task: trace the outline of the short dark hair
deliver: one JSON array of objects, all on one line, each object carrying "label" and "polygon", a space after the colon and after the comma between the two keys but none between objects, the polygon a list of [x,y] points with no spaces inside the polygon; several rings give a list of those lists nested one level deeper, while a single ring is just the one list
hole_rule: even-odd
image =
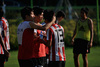
[{"label": "short dark hair", "polygon": [[34,13],[34,15],[38,16],[39,15],[44,11],[43,9],[37,6],[35,6],[33,7]]},{"label": "short dark hair", "polygon": [[3,17],[4,13],[2,7],[0,7],[0,19]]},{"label": "short dark hair", "polygon": [[32,8],[28,7],[24,7],[21,11],[21,16],[25,21],[26,17],[25,18],[26,15],[30,16],[32,11],[33,11]]},{"label": "short dark hair", "polygon": [[50,10],[45,10],[44,12],[44,16],[43,14],[45,20],[48,20],[48,22],[51,22],[53,18],[54,14],[54,11]]},{"label": "short dark hair", "polygon": [[61,17],[65,18],[65,13],[62,11],[58,11],[56,14],[56,15],[57,18]]},{"label": "short dark hair", "polygon": [[86,7],[82,8],[81,7],[81,11],[84,11],[86,14],[87,15],[89,11],[90,10]]}]

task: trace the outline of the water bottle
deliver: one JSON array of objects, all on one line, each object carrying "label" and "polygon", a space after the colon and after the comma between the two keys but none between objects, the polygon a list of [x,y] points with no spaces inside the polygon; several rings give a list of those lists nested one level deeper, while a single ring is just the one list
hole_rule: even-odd
[{"label": "water bottle", "polygon": [[41,35],[39,35],[41,39],[43,39],[43,35],[42,30],[40,34]]}]

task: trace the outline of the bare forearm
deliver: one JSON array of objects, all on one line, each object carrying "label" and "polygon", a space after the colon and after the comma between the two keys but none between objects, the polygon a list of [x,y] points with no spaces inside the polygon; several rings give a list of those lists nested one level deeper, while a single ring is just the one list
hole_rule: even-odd
[{"label": "bare forearm", "polygon": [[93,33],[94,35],[93,30],[93,24],[92,27],[90,31],[90,41],[92,44],[93,40]]},{"label": "bare forearm", "polygon": [[50,48],[51,46],[50,47],[51,43],[50,41],[45,42],[47,41],[44,41],[44,45],[45,45]]},{"label": "bare forearm", "polygon": [[75,29],[72,37],[72,40],[74,40],[76,34],[76,30]]},{"label": "bare forearm", "polygon": [[89,24],[90,32],[90,43],[94,42],[93,41],[93,22],[90,18]]},{"label": "bare forearm", "polygon": [[91,32],[90,39],[91,44],[93,41],[93,32]]},{"label": "bare forearm", "polygon": [[75,29],[73,33],[72,39],[73,41],[76,35],[77,23],[76,24]]},{"label": "bare forearm", "polygon": [[1,46],[2,46],[5,51],[6,49],[6,48],[4,44],[4,41],[2,40],[2,36],[0,36],[0,40]]},{"label": "bare forearm", "polygon": [[54,17],[52,21],[44,26],[39,25],[34,22],[30,22],[29,25],[30,23],[31,28],[42,30],[46,30],[55,22],[56,18]]},{"label": "bare forearm", "polygon": [[52,25],[52,22],[49,23],[44,26],[45,31],[46,30]]},{"label": "bare forearm", "polygon": [[41,26],[33,22],[28,23],[30,24],[31,28],[42,30],[47,30],[52,24],[52,22],[45,25],[46,26]]}]

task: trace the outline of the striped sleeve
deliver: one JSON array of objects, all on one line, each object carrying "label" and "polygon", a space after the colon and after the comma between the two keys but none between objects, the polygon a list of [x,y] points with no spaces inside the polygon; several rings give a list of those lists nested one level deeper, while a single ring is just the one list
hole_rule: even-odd
[{"label": "striped sleeve", "polygon": [[2,19],[3,25],[3,29],[6,30],[7,29],[7,25],[5,21],[3,20]]}]

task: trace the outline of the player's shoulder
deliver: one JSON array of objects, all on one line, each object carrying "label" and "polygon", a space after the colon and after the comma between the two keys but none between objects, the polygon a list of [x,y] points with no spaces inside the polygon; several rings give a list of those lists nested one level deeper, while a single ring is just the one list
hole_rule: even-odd
[{"label": "player's shoulder", "polygon": [[7,22],[7,19],[3,17],[2,18],[1,20],[5,22]]},{"label": "player's shoulder", "polygon": [[93,21],[92,19],[88,17],[87,20],[90,25],[91,23],[92,25]]}]

